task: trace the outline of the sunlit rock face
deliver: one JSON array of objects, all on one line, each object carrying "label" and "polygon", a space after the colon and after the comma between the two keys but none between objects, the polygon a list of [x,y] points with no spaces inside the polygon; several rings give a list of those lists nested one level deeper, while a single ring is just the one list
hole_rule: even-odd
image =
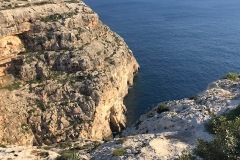
[{"label": "sunlit rock face", "polygon": [[54,0],[50,1],[13,1],[7,2],[0,2],[0,94],[1,101],[0,106],[0,144],[34,145],[49,144],[80,139],[91,139],[100,140],[112,138],[112,132],[120,132],[125,126],[126,121],[125,116],[126,109],[123,103],[123,98],[128,92],[128,88],[133,82],[134,75],[138,70],[139,66],[131,51],[120,36],[113,32],[100,21],[97,14],[81,1],[58,1]]}]

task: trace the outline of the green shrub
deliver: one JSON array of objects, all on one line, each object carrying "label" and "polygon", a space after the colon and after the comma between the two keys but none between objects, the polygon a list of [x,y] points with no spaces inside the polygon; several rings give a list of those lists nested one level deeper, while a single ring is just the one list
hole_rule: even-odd
[{"label": "green shrub", "polygon": [[42,152],[40,152],[39,155],[41,158],[47,158],[49,155],[49,153],[44,151]]},{"label": "green shrub", "polygon": [[204,159],[210,160],[213,159],[215,160],[220,159],[232,160],[239,159],[240,157],[240,116],[239,118],[240,111],[240,107],[239,105],[236,109],[231,111],[227,114],[226,115],[215,118],[212,122],[208,127],[208,129],[212,129],[210,131],[215,134],[214,140],[210,142],[202,140],[198,140],[198,145],[195,151],[195,153],[199,156]]},{"label": "green shrub", "polygon": [[235,109],[230,111],[223,115],[226,116],[227,120],[233,120],[238,117],[240,117],[240,105],[238,105]]},{"label": "green shrub", "polygon": [[212,123],[210,123],[206,125],[206,130],[210,133],[215,134],[215,133],[214,129],[220,125],[221,125],[221,121],[223,117],[223,115],[226,119],[227,120],[231,120],[231,121],[235,119],[236,117],[240,117],[240,105],[238,105],[235,109],[228,112],[219,117],[214,118],[211,122]]},{"label": "green shrub", "polygon": [[167,105],[162,103],[163,104],[159,104],[157,108],[157,113],[160,113],[158,114],[169,111],[169,107],[168,109]]},{"label": "green shrub", "polygon": [[238,79],[239,77],[240,79],[240,75],[237,73],[231,72],[227,74],[224,78],[225,79],[233,80],[234,81]]},{"label": "green shrub", "polygon": [[155,115],[151,112],[150,112],[148,113],[147,114],[147,118],[150,118],[154,116]]},{"label": "green shrub", "polygon": [[49,157],[49,153],[45,151],[36,150],[32,150],[30,154],[33,155],[38,156],[42,158],[46,158]]},{"label": "green shrub", "polygon": [[56,144],[55,146],[62,149],[70,148],[72,144],[70,143],[72,142],[67,142],[69,141],[65,142],[61,142]]},{"label": "green shrub", "polygon": [[126,149],[122,147],[115,149],[112,153],[112,155],[117,157],[122,156],[126,154]]},{"label": "green shrub", "polygon": [[64,150],[59,153],[61,155],[55,159],[57,160],[79,160],[80,158],[79,154],[74,150]]},{"label": "green shrub", "polygon": [[70,160],[79,160],[80,158],[79,154],[75,152],[71,155]]},{"label": "green shrub", "polygon": [[51,22],[56,21],[60,19],[64,19],[69,18],[77,14],[76,12],[68,12],[70,13],[58,14],[58,13],[50,15],[41,19],[42,21],[48,23],[46,22]]},{"label": "green shrub", "polygon": [[38,6],[41,5],[50,4],[54,4],[52,2],[44,1],[42,2],[37,2],[33,4]]},{"label": "green shrub", "polygon": [[16,90],[20,88],[21,83],[20,82],[16,82],[14,83],[0,88],[1,89],[6,89],[10,91]]},{"label": "green shrub", "polygon": [[43,112],[45,112],[46,111],[48,107],[44,104],[45,103],[39,100],[38,100],[35,102],[38,108]]},{"label": "green shrub", "polygon": [[196,95],[192,95],[194,96],[189,97],[189,100],[197,100],[198,96]]}]

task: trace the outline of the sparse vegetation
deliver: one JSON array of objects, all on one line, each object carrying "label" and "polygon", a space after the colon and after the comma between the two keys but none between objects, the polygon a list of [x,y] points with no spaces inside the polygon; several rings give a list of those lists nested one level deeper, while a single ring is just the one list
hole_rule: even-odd
[{"label": "sparse vegetation", "polygon": [[7,148],[7,146],[2,144],[0,144],[0,148]]},{"label": "sparse vegetation", "polygon": [[[10,9],[21,8],[19,7],[23,8],[21,7],[37,6],[48,4],[53,4],[53,2],[47,1],[41,1],[43,2],[38,2],[34,3],[30,4],[32,3],[28,3],[21,5],[19,5],[15,3],[16,4],[10,4],[6,6],[4,6],[4,10]],[[6,2],[10,2],[10,0],[3,0]],[[20,1],[25,1],[25,2],[28,0],[22,0]]]},{"label": "sparse vegetation", "polygon": [[169,109],[165,103],[162,103],[158,105],[157,109],[157,113],[160,113],[158,114],[169,111]]},{"label": "sparse vegetation", "polygon": [[122,156],[126,154],[126,149],[122,147],[116,149],[112,152],[112,156],[116,156],[117,157]]},{"label": "sparse vegetation", "polygon": [[227,79],[235,81],[239,78],[240,78],[240,74],[232,72],[228,73],[224,78],[225,79]]},{"label": "sparse vegetation", "polygon": [[54,15],[50,15],[42,19],[42,21],[47,22],[55,21],[59,19],[62,19],[63,18],[61,14],[52,14]]},{"label": "sparse vegetation", "polygon": [[115,34],[113,34],[114,40],[117,44],[118,46],[122,44],[120,44],[121,41],[117,35]]},{"label": "sparse vegetation", "polygon": [[56,146],[57,147],[63,149],[70,148],[71,147],[71,143],[69,142],[59,142],[61,143],[57,143]]},{"label": "sparse vegetation", "polygon": [[230,160],[239,159],[240,157],[240,116],[239,118],[240,112],[240,104],[237,108],[222,116],[218,117],[214,119],[213,120],[210,125],[207,126],[207,130],[215,134],[215,136],[214,140],[210,142],[202,140],[198,140],[198,145],[195,151],[195,153],[199,156],[204,159],[221,159]]},{"label": "sparse vegetation", "polygon": [[113,139],[113,137],[111,136],[107,137],[106,136],[103,140],[106,142],[112,141]]},{"label": "sparse vegetation", "polygon": [[41,5],[49,4],[53,4],[53,2],[47,1],[41,1],[43,2],[37,2],[33,4],[38,6]]},{"label": "sparse vegetation", "polygon": [[46,106],[43,102],[38,100],[37,102],[36,100],[36,104],[39,109],[43,112],[45,112],[48,107],[49,109],[49,106]]},{"label": "sparse vegetation", "polygon": [[14,82],[14,83],[6,86],[0,87],[0,89],[6,89],[10,91],[16,90],[20,88],[21,83],[19,82]]},{"label": "sparse vegetation", "polygon": [[75,152],[71,155],[70,160],[79,160],[79,156],[80,157],[78,153]]},{"label": "sparse vegetation", "polygon": [[122,144],[128,139],[125,137],[121,138],[120,137],[117,141],[118,144]]},{"label": "sparse vegetation", "polygon": [[39,153],[39,156],[42,158],[46,158],[50,155],[48,154],[50,153],[43,151]]},{"label": "sparse vegetation", "polygon": [[69,18],[77,14],[76,12],[68,12],[70,13],[60,14],[56,14],[50,15],[46,17],[42,18],[42,21],[46,22],[50,22],[59,20],[60,19],[64,19]]},{"label": "sparse vegetation", "polygon": [[30,129],[29,125],[25,123],[24,122],[21,126],[21,128],[24,132],[28,132]]},{"label": "sparse vegetation", "polygon": [[150,112],[148,113],[147,114],[147,118],[150,118],[154,116],[155,115],[151,112]]},{"label": "sparse vegetation", "polygon": [[42,158],[47,158],[49,155],[49,153],[45,151],[36,150],[32,150],[31,153],[33,155],[38,156]]},{"label": "sparse vegetation", "polygon": [[62,156],[57,157],[56,160],[79,160],[79,154],[75,151],[77,150],[64,150],[58,153]]},{"label": "sparse vegetation", "polygon": [[70,3],[79,3],[79,0],[69,0]]},{"label": "sparse vegetation", "polygon": [[240,117],[240,105],[238,105],[235,109],[230,111],[223,115],[219,117],[214,118],[211,122],[212,123],[210,123],[206,125],[206,129],[209,133],[214,134],[215,134],[214,128],[218,126],[219,124],[220,126],[220,122],[223,117],[227,118],[225,119],[229,121],[229,120],[231,121],[235,119],[236,117]]},{"label": "sparse vegetation", "polygon": [[50,146],[43,146],[42,148],[45,150],[50,150],[54,147]]},{"label": "sparse vegetation", "polygon": [[194,96],[189,97],[189,100],[196,100],[197,99],[197,95],[192,95]]},{"label": "sparse vegetation", "polygon": [[[14,9],[22,7],[23,8],[24,7],[28,7],[32,5],[29,3],[23,5],[13,4],[8,4],[6,7],[5,5],[3,10]],[[5,0],[8,2],[11,2],[7,0]]]}]

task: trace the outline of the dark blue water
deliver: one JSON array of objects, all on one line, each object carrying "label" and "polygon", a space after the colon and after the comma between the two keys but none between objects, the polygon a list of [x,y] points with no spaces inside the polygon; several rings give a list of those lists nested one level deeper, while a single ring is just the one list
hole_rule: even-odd
[{"label": "dark blue water", "polygon": [[156,104],[163,101],[178,99],[189,97],[201,91],[211,82],[221,77],[229,72],[236,72],[240,71],[240,0],[123,0],[119,1],[111,0],[84,0],[88,5],[99,14],[101,20],[106,24],[114,31],[121,35],[134,53],[141,67],[139,75],[136,77],[134,85],[125,100],[128,110],[127,116],[129,124]]}]

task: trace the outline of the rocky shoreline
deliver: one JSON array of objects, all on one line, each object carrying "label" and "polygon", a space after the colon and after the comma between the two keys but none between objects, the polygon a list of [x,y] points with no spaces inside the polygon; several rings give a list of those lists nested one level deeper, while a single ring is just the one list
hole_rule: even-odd
[{"label": "rocky shoreline", "polygon": [[[69,150],[78,148],[78,150],[73,150],[79,153],[79,159],[100,159],[104,160],[109,159],[166,159],[176,159],[185,151],[190,151],[196,147],[197,141],[198,139],[209,140],[213,140],[213,135],[206,131],[205,125],[209,123],[211,119],[236,108],[240,103],[240,80],[221,79],[212,83],[202,92],[192,97],[179,100],[169,101],[161,103],[149,112],[141,116],[135,124],[128,128],[126,128],[118,138],[111,139],[107,141],[84,141],[71,143],[65,146],[64,150]],[[24,156],[18,155],[20,159],[23,158],[31,157],[30,159],[37,159],[40,157],[38,156],[33,157],[32,152],[37,150],[39,152],[49,152],[48,158],[59,156],[59,151],[62,148],[58,146],[49,146],[48,150],[44,149],[44,146],[36,148],[13,146],[7,146],[7,148],[0,148],[0,158],[8,157],[12,158],[16,152],[14,151],[24,152]]]}]

